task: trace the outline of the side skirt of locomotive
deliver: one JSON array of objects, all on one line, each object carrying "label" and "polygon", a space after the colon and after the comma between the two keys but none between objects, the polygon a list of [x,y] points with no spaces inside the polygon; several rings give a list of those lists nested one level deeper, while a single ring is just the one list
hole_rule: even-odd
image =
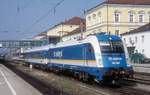
[{"label": "side skirt of locomotive", "polygon": [[56,70],[61,72],[62,71],[68,71],[73,73],[75,77],[76,77],[81,80],[87,81],[90,80],[90,81],[96,79],[94,80],[101,81],[105,81],[103,82],[108,81],[106,82],[110,81],[119,80],[129,78],[131,78],[133,74],[132,68],[130,67],[115,69],[116,68],[103,68],[91,67],[79,66],[71,65],[59,64],[53,63],[49,63],[48,66],[48,68],[52,70]]}]

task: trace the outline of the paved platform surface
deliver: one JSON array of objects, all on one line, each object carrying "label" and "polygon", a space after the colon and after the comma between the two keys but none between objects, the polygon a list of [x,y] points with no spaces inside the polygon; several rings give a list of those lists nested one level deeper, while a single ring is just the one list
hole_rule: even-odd
[{"label": "paved platform surface", "polygon": [[133,63],[131,64],[133,67],[134,71],[144,73],[150,73],[150,64],[137,64]]},{"label": "paved platform surface", "polygon": [[2,64],[0,64],[0,95],[42,95],[42,93],[41,93],[36,89],[33,87],[28,83],[14,73]]}]

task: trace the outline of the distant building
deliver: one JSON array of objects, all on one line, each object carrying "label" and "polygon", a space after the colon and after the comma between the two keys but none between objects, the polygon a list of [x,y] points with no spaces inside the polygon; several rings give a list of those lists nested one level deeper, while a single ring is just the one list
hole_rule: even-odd
[{"label": "distant building", "polygon": [[64,41],[76,39],[80,39],[84,38],[84,34],[86,30],[86,28],[85,21],[83,21],[82,25],[78,26],[80,27],[62,36],[62,40]]},{"label": "distant building", "polygon": [[130,55],[131,54],[136,53],[140,53],[144,55],[149,58],[150,58],[150,23],[148,24],[143,26],[137,29],[133,30],[132,31],[121,34],[123,42],[124,42],[128,49]]},{"label": "distant building", "polygon": [[6,55],[6,54],[10,56],[14,55],[19,54],[25,50],[31,48],[38,47],[48,44],[47,40],[33,40],[29,39],[27,40],[0,40],[0,44],[2,47],[0,49],[0,55]]},{"label": "distant building", "polygon": [[91,34],[93,34],[101,32],[107,32],[107,33],[119,35],[123,33],[137,28],[146,24],[150,22],[150,0],[105,0],[104,2],[88,10],[87,9],[86,16],[86,26],[87,32],[86,30],[86,35]]},{"label": "distant building", "polygon": [[84,21],[86,20],[79,17],[74,17],[70,19],[60,23],[56,25],[49,29],[48,28],[47,35],[49,37],[49,41],[51,42],[56,41],[57,43],[56,39],[57,40],[61,39],[64,35],[66,35],[71,32],[79,28],[82,22],[86,22]]},{"label": "distant building", "polygon": [[43,32],[39,34],[34,37],[33,36],[33,40],[40,40],[47,39],[47,32]]}]

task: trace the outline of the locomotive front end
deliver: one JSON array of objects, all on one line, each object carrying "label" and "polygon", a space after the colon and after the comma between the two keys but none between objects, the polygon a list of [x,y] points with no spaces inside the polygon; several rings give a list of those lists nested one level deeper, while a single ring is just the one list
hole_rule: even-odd
[{"label": "locomotive front end", "polygon": [[123,44],[122,39],[121,41],[120,37],[112,35],[101,35],[97,38],[99,38],[99,44],[102,58],[103,66],[104,70],[105,70],[103,74],[103,80],[108,80],[112,81],[115,80],[119,80],[128,78],[132,78],[133,76],[133,70],[132,66],[127,63],[126,58],[126,57]]}]

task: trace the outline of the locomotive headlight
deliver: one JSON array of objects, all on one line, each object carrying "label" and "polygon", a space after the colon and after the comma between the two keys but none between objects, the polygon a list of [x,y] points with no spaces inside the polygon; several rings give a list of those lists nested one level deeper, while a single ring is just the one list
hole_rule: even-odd
[{"label": "locomotive headlight", "polygon": [[125,74],[125,71],[121,71],[121,74]]},{"label": "locomotive headlight", "polygon": [[110,38],[109,36],[109,40],[112,40],[111,36]]}]

